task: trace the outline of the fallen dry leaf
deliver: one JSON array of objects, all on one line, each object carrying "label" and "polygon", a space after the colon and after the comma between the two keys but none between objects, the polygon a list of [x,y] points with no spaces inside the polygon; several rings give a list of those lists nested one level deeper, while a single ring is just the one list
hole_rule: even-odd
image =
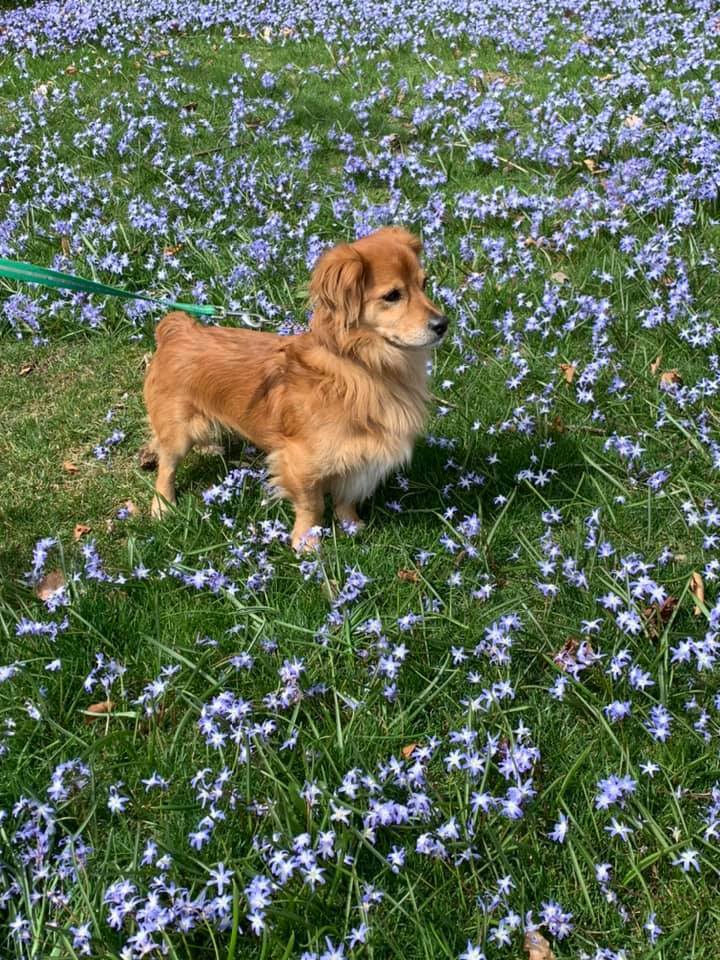
[{"label": "fallen dry leaf", "polygon": [[35,369],[36,365],[34,362],[24,364],[20,369],[19,374],[20,377],[24,377]]},{"label": "fallen dry leaf", "polygon": [[[704,605],[705,597],[704,582],[702,576],[697,572],[693,572],[690,579],[690,590],[695,597],[699,604]],[[699,605],[695,605],[693,612],[695,616],[700,616],[702,611]]]},{"label": "fallen dry leaf", "polygon": [[555,960],[554,954],[550,947],[549,942],[537,931],[528,931],[525,936],[523,945],[528,954],[528,960]]},{"label": "fallen dry leaf", "polygon": [[624,119],[624,125],[632,129],[642,126],[644,122],[642,117],[635,114],[628,114]]},{"label": "fallen dry leaf", "polygon": [[192,101],[183,105],[183,110],[189,112],[193,112],[197,110],[198,106],[198,101]]},{"label": "fallen dry leaf", "polygon": [[597,165],[596,161],[592,158],[588,158],[583,159],[583,163],[588,170],[592,173],[595,173],[597,170]]},{"label": "fallen dry leaf", "polygon": [[599,82],[606,82],[615,79],[615,74],[611,73],[607,73],[609,74],[602,75],[597,78]]},{"label": "fallen dry leaf", "polygon": [[658,355],[654,361],[650,365],[650,371],[653,376],[657,374],[660,368],[662,360],[662,356]]},{"label": "fallen dry leaf", "polygon": [[147,470],[155,470],[157,467],[157,456],[155,452],[149,445],[142,446],[138,453],[138,462],[140,469]]},{"label": "fallen dry leaf", "polygon": [[553,658],[554,662],[565,672],[569,663],[574,657],[579,645],[578,640],[573,637],[569,637],[565,642],[561,650]]},{"label": "fallen dry leaf", "polygon": [[73,539],[75,542],[79,541],[82,537],[91,531],[91,527],[90,526],[79,523],[75,525],[73,532]]},{"label": "fallen dry leaf", "polygon": [[121,506],[121,507],[126,509],[129,515],[133,517],[137,516],[139,513],[139,509],[135,503],[131,500],[125,500]]},{"label": "fallen dry leaf", "polygon": [[420,579],[419,575],[416,571],[412,570],[404,569],[400,569],[397,573],[398,579],[405,582],[410,582],[417,583]]},{"label": "fallen dry leaf", "polygon": [[551,280],[558,283],[562,284],[567,283],[569,279],[568,275],[561,271],[556,271],[551,274]]},{"label": "fallen dry leaf", "polygon": [[576,367],[573,365],[564,363],[560,365],[560,369],[564,376],[565,381],[569,384],[573,382],[575,375],[576,371]]},{"label": "fallen dry leaf", "polygon": [[67,460],[63,462],[62,469],[66,472],[71,474],[75,474],[79,472],[79,467],[71,461]]},{"label": "fallen dry leaf", "polygon": [[678,604],[678,598],[672,596],[668,596],[661,605],[655,604],[643,609],[643,615],[648,623],[648,631],[650,636],[655,640],[659,636],[661,627],[669,622]]},{"label": "fallen dry leaf", "polygon": [[401,754],[404,759],[409,759],[417,748],[419,744],[415,743],[412,743],[405,746],[401,749]]},{"label": "fallen dry leaf", "polygon": [[85,722],[92,722],[93,719],[108,713],[112,712],[115,706],[114,702],[108,699],[108,700],[93,704],[87,707],[85,713],[92,716],[85,716]]},{"label": "fallen dry leaf", "polygon": [[557,414],[552,421],[552,426],[553,430],[559,433],[564,433],[566,428],[563,419]]},{"label": "fallen dry leaf", "polygon": [[70,243],[69,239],[66,235],[62,235],[60,239],[61,250],[64,256],[69,257],[71,253]]},{"label": "fallen dry leaf", "polygon": [[156,59],[160,59],[168,57],[170,55],[170,51],[167,49],[159,49],[161,50],[152,51],[151,56]]},{"label": "fallen dry leaf", "polygon": [[78,74],[78,68],[73,64],[72,64],[65,68],[65,74],[71,76]]},{"label": "fallen dry leaf", "polygon": [[660,375],[660,382],[669,385],[682,384],[682,377],[676,369],[665,371]]},{"label": "fallen dry leaf", "polygon": [[164,255],[170,257],[168,256],[173,256],[179,252],[182,248],[182,244],[171,246],[166,246],[163,251]]},{"label": "fallen dry leaf", "polygon": [[40,600],[45,601],[49,600],[65,586],[65,581],[64,574],[59,570],[54,570],[47,573],[35,586],[35,594]]},{"label": "fallen dry leaf", "polygon": [[678,603],[678,598],[669,595],[663,602],[658,609],[658,611],[660,618],[663,623],[669,622]]}]

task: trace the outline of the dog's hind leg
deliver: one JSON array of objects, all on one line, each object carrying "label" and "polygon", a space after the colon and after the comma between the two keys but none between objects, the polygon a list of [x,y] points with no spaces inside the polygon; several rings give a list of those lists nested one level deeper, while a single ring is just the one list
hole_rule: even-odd
[{"label": "dog's hind leg", "polygon": [[157,456],[158,471],[151,511],[153,518],[160,518],[166,511],[168,506],[176,504],[175,481],[177,467],[195,443],[203,443],[208,437],[210,426],[206,418],[198,414],[163,424],[162,435],[156,433],[151,444]]}]

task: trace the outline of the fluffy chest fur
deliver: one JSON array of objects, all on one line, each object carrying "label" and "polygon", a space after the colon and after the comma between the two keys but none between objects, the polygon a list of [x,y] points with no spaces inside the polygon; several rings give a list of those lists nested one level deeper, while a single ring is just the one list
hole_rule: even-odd
[{"label": "fluffy chest fur", "polygon": [[427,405],[427,352],[413,351],[395,358],[394,364],[377,372],[347,361],[334,370],[332,379],[326,387],[336,413],[340,406],[342,413],[331,428],[323,433],[320,455],[319,473],[330,478],[329,489],[337,499],[346,502],[359,502],[368,498],[391,472],[410,461],[415,441],[423,429]]}]

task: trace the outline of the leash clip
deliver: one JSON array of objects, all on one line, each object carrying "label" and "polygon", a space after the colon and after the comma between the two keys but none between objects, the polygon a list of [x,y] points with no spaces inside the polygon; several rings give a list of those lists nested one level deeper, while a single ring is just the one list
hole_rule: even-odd
[{"label": "leash clip", "polygon": [[262,319],[253,319],[252,315],[247,310],[229,310],[223,307],[218,308],[218,310],[223,312],[219,316],[221,319],[232,318],[240,319],[244,325],[254,329],[259,329],[262,325]]}]

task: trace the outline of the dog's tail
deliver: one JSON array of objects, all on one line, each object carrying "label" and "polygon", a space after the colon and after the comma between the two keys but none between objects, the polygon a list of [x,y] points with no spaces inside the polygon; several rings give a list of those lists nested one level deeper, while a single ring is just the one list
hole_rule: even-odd
[{"label": "dog's tail", "polygon": [[180,311],[173,311],[164,316],[158,325],[155,331],[155,340],[159,347],[164,341],[182,331],[187,330],[189,326],[195,326],[195,321],[187,313]]}]

